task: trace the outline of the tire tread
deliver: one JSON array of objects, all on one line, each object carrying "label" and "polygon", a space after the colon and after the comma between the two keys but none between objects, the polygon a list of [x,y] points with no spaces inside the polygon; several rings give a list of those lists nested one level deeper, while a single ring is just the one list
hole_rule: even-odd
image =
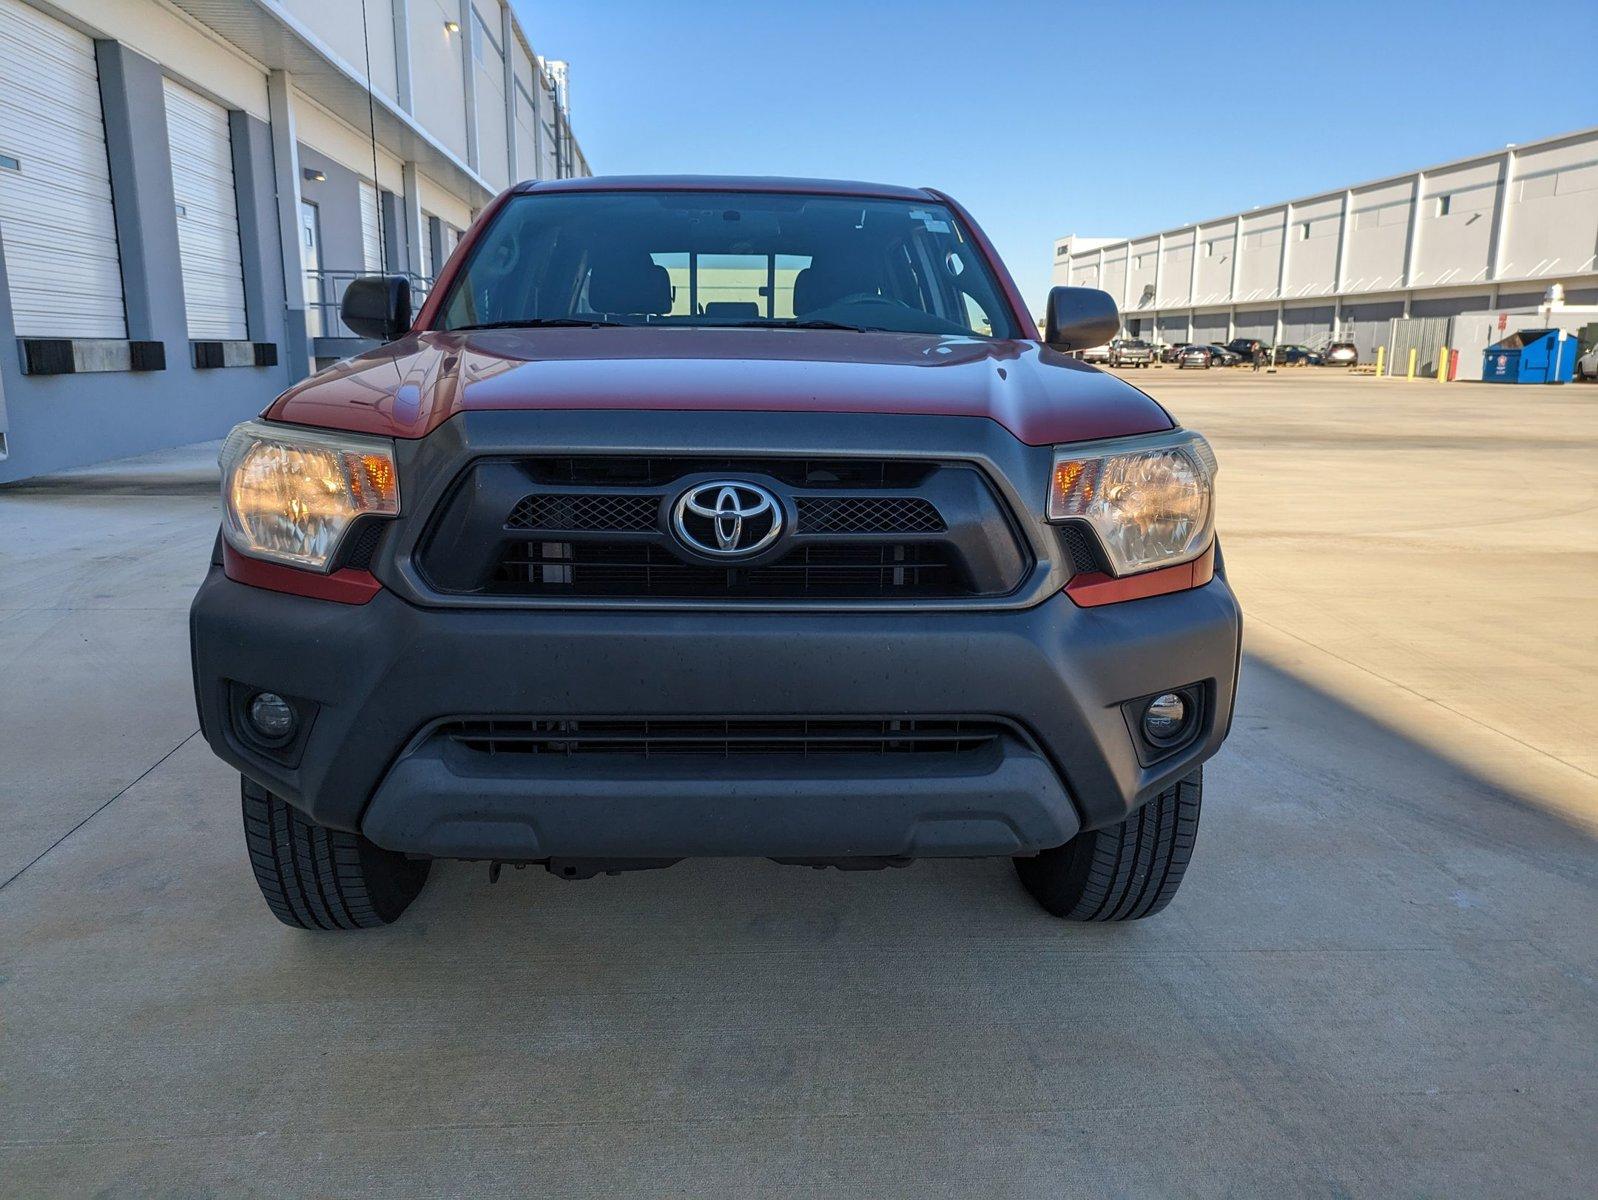
[{"label": "tire tread", "polygon": [[1202,792],[1201,766],[1156,796],[1117,825],[1082,833],[1064,846],[1014,861],[1023,885],[1047,911],[1071,921],[1119,921],[1140,919],[1156,914],[1169,904],[1181,883],[1195,847]]},{"label": "tire tread", "polygon": [[248,856],[256,882],[270,910],[283,924],[306,930],[349,930],[380,927],[393,922],[418,893],[428,874],[428,862],[411,862],[371,845],[357,834],[326,828],[308,819],[283,800],[245,778],[241,790],[241,806]]}]

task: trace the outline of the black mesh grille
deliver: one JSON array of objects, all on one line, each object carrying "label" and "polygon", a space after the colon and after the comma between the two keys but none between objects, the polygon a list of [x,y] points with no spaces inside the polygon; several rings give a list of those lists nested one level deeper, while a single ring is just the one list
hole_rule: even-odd
[{"label": "black mesh grille", "polygon": [[343,559],[342,567],[361,570],[368,570],[383,530],[383,523],[369,518],[362,523],[351,538]]},{"label": "black mesh grille", "polygon": [[657,544],[639,542],[535,541],[508,545],[498,566],[492,590],[504,594],[583,597],[754,598],[832,599],[970,595],[964,575],[951,562],[946,548],[938,545],[833,543],[801,545],[772,562],[752,566],[730,567],[686,562]]},{"label": "black mesh grille", "polygon": [[1066,524],[1061,527],[1060,534],[1074,573],[1108,573],[1108,568],[1094,534],[1079,524]]},{"label": "black mesh grille", "polygon": [[969,754],[980,751],[1005,734],[1008,727],[996,720],[932,718],[890,719],[865,718],[649,719],[635,718],[505,719],[450,721],[437,732],[470,750],[485,754],[678,756],[825,755]]},{"label": "black mesh grille", "polygon": [[946,525],[935,507],[927,500],[916,497],[802,497],[797,501],[799,533],[858,533],[901,534],[942,532]]},{"label": "black mesh grille", "polygon": [[568,532],[587,531],[624,531],[645,532],[655,528],[660,502],[659,496],[598,493],[572,494],[547,493],[525,496],[506,519],[506,526],[512,529]]}]

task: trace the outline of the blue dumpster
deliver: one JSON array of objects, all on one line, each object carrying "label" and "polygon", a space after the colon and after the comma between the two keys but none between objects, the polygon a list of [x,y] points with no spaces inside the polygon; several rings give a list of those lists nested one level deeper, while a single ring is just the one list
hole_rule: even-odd
[{"label": "blue dumpster", "polygon": [[1577,341],[1563,329],[1520,330],[1484,350],[1483,381],[1497,383],[1565,383],[1573,380]]}]

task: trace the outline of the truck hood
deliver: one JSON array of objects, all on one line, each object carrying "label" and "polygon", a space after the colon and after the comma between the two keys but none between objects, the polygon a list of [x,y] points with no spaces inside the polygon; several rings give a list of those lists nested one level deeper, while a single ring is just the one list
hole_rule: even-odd
[{"label": "truck hood", "polygon": [[420,439],[457,413],[487,410],[704,410],[920,414],[984,417],[998,422],[1024,443],[1038,445],[1156,432],[1173,428],[1172,419],[1150,398],[1130,384],[1032,342],[916,334],[808,330],[658,327],[421,332],[336,365],[287,391],[263,414],[269,419],[309,426]]}]

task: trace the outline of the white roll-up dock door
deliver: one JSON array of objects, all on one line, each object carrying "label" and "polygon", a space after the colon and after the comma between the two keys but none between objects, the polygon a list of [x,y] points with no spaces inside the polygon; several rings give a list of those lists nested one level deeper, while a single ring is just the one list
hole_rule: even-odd
[{"label": "white roll-up dock door", "polygon": [[170,80],[163,81],[189,338],[207,340],[246,340],[248,336],[230,127],[225,108]]},{"label": "white roll-up dock door", "polygon": [[0,228],[17,334],[30,338],[126,338],[125,310],[96,59],[92,40],[18,0],[0,0]]},{"label": "white roll-up dock door", "polygon": [[369,273],[380,273],[384,270],[383,262],[380,209],[376,185],[362,180],[360,184],[360,206],[363,262],[363,270]]}]

